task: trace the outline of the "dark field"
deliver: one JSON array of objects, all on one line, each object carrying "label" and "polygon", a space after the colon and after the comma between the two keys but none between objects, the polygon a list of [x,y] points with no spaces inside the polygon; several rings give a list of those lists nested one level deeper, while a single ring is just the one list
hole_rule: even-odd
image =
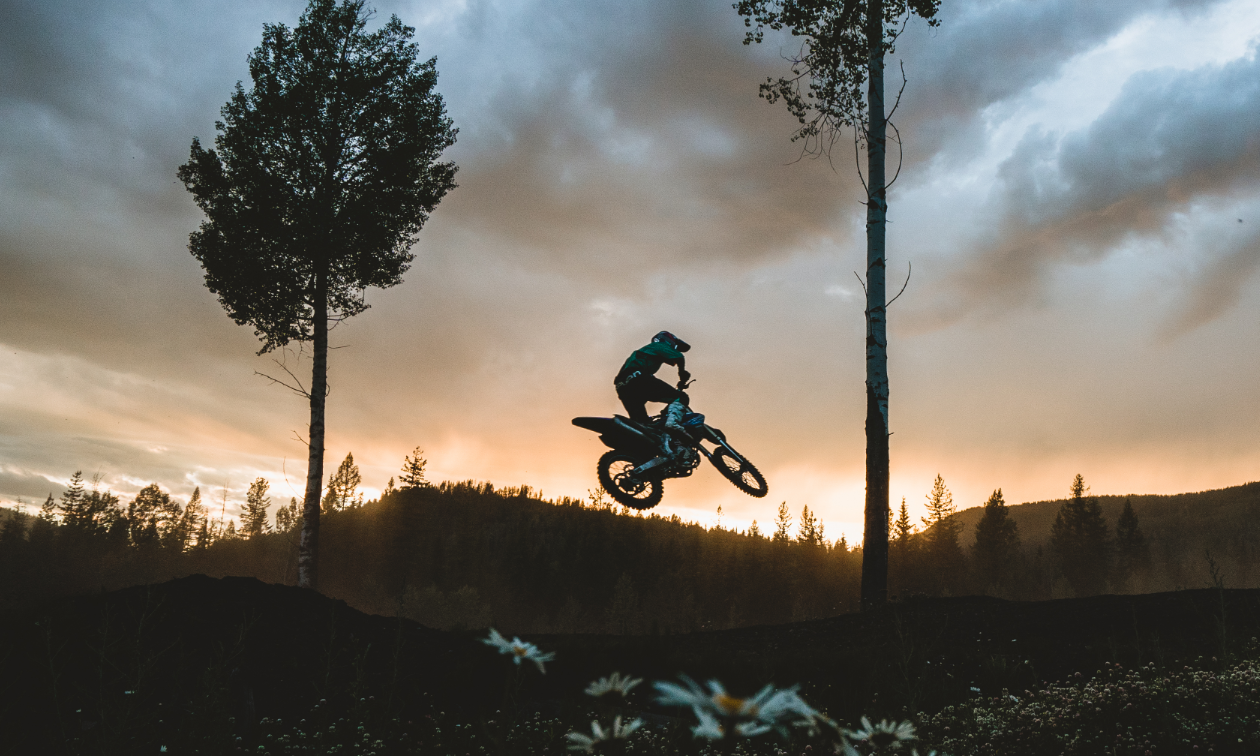
[{"label": "dark field", "polygon": [[[556,654],[543,677],[529,664],[518,668],[478,641],[484,632],[455,633],[428,629],[409,620],[368,615],[319,594],[251,579],[194,576],[156,585],[16,607],[2,619],[0,724],[6,753],[156,753],[166,744],[171,752],[255,752],[271,721],[307,717],[318,701],[329,717],[357,715],[400,720],[438,716],[473,723],[541,715],[580,724],[591,703],[581,692],[590,681],[616,670],[652,681],[686,673],[698,679],[720,678],[735,694],[748,695],[769,681],[781,686],[800,684],[803,698],[845,724],[864,714],[888,718],[933,710],[972,698],[1031,688],[1117,662],[1128,668],[1153,663],[1161,668],[1239,655],[1260,629],[1260,590],[1204,590],[1031,602],[975,597],[924,599],[890,605],[882,611],[788,624],[673,635],[539,635],[525,638]],[[646,683],[632,698],[631,712],[667,724],[670,712],[650,706]],[[564,753],[560,732],[547,752]]]}]

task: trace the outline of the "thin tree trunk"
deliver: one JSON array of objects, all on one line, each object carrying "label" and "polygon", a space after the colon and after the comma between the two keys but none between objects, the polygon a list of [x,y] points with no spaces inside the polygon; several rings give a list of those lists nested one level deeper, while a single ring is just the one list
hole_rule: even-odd
[{"label": "thin tree trunk", "polygon": [[885,182],[886,122],[884,102],[883,21],[883,0],[868,0],[866,34],[869,51],[868,66],[868,132],[867,136],[868,170],[867,237],[868,248],[867,285],[867,345],[866,495],[861,588],[861,605],[864,610],[885,604],[887,595],[888,557],[889,465],[887,345],[885,287],[885,227],[887,203]]},{"label": "thin tree trunk", "polygon": [[298,586],[318,590],[318,547],[325,427],[325,403],[327,391],[327,350],[328,344],[327,273],[326,269],[317,273],[317,278],[312,328],[313,334],[313,362],[310,395],[311,418],[309,428],[309,450],[307,482],[303,507],[303,522],[298,553]]}]

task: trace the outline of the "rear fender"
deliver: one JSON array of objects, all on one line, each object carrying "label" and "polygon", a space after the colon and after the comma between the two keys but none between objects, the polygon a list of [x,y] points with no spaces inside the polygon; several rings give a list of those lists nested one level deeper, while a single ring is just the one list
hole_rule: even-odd
[{"label": "rear fender", "polygon": [[611,418],[587,417],[573,418],[572,423],[576,426],[598,433],[601,441],[610,448],[635,454],[648,459],[656,456],[656,442],[619,416]]}]

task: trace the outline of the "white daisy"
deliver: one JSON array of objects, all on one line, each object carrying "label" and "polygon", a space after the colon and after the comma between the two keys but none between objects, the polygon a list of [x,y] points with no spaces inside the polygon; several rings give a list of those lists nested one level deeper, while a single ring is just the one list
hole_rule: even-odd
[{"label": "white daisy", "polygon": [[643,679],[634,679],[627,676],[621,676],[619,672],[615,672],[608,677],[602,678],[592,683],[586,688],[585,693],[594,697],[599,697],[614,692],[620,694],[624,699],[632,689],[641,683]]},{"label": "white daisy", "polygon": [[600,743],[607,741],[627,738],[642,725],[642,721],[638,719],[632,720],[623,725],[620,716],[616,716],[611,730],[605,730],[596,719],[591,723],[592,735],[575,732],[566,733],[566,739],[570,741],[569,750],[592,753]]},{"label": "white daisy", "polygon": [[[898,750],[903,743],[916,739],[915,729],[910,721],[894,722],[883,720],[874,726],[867,717],[863,716],[860,721],[862,728],[857,731],[845,731],[844,735],[848,740],[868,743],[878,749]],[[849,745],[848,750],[854,750]]]},{"label": "white daisy", "polygon": [[706,710],[702,709],[696,709],[695,712],[700,723],[692,728],[693,736],[698,738],[702,737],[711,740],[723,739],[725,731],[721,724],[713,714]]},{"label": "white daisy", "polygon": [[522,659],[533,661],[541,673],[545,674],[544,663],[555,659],[555,653],[543,653],[534,644],[522,641],[516,636],[510,641],[506,640],[497,630],[491,628],[489,637],[481,641],[486,644],[498,649],[500,653],[512,656],[515,664],[520,665]]},{"label": "white daisy", "polygon": [[793,688],[777,690],[768,684],[752,697],[744,699],[731,696],[717,680],[709,680],[707,692],[687,676],[681,676],[686,687],[666,682],[657,682],[654,686],[659,694],[657,701],[662,705],[691,707],[700,722],[693,730],[697,737],[720,738],[730,727],[742,737],[753,737],[774,729],[786,734],[787,725],[816,729],[819,722],[830,722],[824,716],[805,703]]}]

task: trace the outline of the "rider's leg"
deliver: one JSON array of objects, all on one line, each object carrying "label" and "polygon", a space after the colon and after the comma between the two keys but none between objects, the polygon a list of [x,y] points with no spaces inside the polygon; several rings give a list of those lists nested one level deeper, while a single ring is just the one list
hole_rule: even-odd
[{"label": "rider's leg", "polygon": [[634,381],[632,383],[617,389],[618,396],[627,412],[628,418],[645,425],[650,421],[645,407],[647,399],[641,392],[635,390]]},{"label": "rider's leg", "polygon": [[642,423],[649,423],[649,417],[646,411],[645,405],[648,401],[668,404],[681,397],[682,393],[667,383],[653,376],[643,376],[627,383],[616,390],[630,418]]}]

